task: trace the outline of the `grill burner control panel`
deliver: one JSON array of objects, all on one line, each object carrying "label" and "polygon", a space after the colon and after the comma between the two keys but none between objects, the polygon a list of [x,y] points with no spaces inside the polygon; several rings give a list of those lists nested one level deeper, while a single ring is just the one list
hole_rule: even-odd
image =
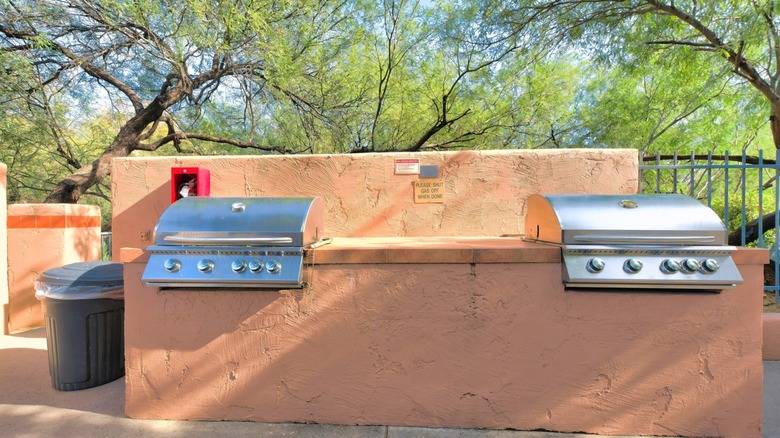
[{"label": "grill burner control panel", "polygon": [[731,279],[740,277],[737,269],[728,251],[699,248],[696,250],[689,247],[684,251],[677,249],[638,250],[624,249],[588,248],[564,249],[564,283],[575,283],[577,287],[603,287],[606,281],[621,277],[631,282],[632,287],[659,287],[668,288],[683,287],[687,289],[718,289],[724,287],[733,287]]},{"label": "grill burner control panel", "polygon": [[[659,266],[660,271],[667,274],[672,274],[680,272],[689,274],[697,272],[701,272],[705,274],[711,274],[716,272],[720,268],[720,264],[716,259],[708,258],[700,262],[696,259],[690,258],[680,261],[670,258],[662,260]],[[635,274],[640,272],[645,265],[639,258],[628,258],[623,264],[623,270],[630,274]],[[597,257],[589,259],[586,265],[586,269],[592,273],[598,273],[603,271],[606,267],[606,261]]]},{"label": "grill burner control panel", "polygon": [[177,251],[153,250],[143,279],[149,286],[169,287],[250,287],[247,282],[251,282],[251,287],[264,288],[300,288],[303,257],[303,252],[297,248],[281,248],[267,251],[249,250],[245,248],[222,249],[189,249]]}]

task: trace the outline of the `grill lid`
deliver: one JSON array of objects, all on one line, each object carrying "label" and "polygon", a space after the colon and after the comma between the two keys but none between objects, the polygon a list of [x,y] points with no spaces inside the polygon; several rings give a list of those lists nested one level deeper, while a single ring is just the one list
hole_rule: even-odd
[{"label": "grill lid", "polygon": [[663,195],[531,195],[528,200],[524,235],[529,239],[561,244],[592,244],[607,245],[611,244],[662,245],[727,245],[728,233],[724,224],[712,210],[694,199],[684,195],[671,194]]},{"label": "grill lid", "polygon": [[154,232],[154,245],[224,246],[231,245],[254,246],[289,246],[298,247],[315,243],[323,237],[322,222],[317,220],[307,220],[310,216],[314,218],[322,217],[324,208],[322,198],[277,198],[271,197],[237,198],[186,197],[179,200],[166,209],[159,219]]},{"label": "grill lid", "polygon": [[176,288],[224,288],[285,289],[303,287],[303,259],[305,250],[328,242],[324,237],[324,202],[320,197],[298,198],[223,198],[189,197],[174,202],[161,216],[154,231],[154,244],[146,248],[151,254],[141,280],[149,286]]},{"label": "grill lid", "polygon": [[728,234],[725,225],[713,211],[692,198],[682,195],[532,195],[528,200],[525,224],[525,239],[559,245],[562,251],[563,282],[567,289],[598,288],[692,290],[716,291],[733,287],[744,282],[730,254],[737,249],[727,245]]}]

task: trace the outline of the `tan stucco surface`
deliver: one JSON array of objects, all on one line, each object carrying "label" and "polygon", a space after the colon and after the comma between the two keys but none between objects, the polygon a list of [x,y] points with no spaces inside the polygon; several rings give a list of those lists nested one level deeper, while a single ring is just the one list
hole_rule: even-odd
[{"label": "tan stucco surface", "polygon": [[[416,425],[438,427],[539,429],[613,434],[760,437],[762,386],[760,293],[761,264],[744,265],[761,257],[736,257],[747,283],[722,293],[657,293],[571,292],[562,290],[559,263],[431,263],[329,264],[312,266],[308,289],[276,292],[164,290],[143,287],[140,281],[144,263],[126,263],[126,413],[133,418],[211,419],[348,424]],[[519,245],[506,251],[524,251]]]},{"label": "tan stucco surface", "polygon": [[0,242],[0,319],[3,323],[3,333],[7,333],[7,324],[9,311],[8,306],[9,300],[8,265],[7,250],[8,252],[7,239],[8,235],[7,230],[7,167],[4,163],[0,163],[0,213]]},{"label": "tan stucco surface", "polygon": [[[323,196],[326,205],[325,226],[328,235],[345,237],[392,236],[492,236],[521,233],[526,198],[532,193],[636,193],[638,185],[637,150],[597,150],[575,150],[434,152],[410,154],[377,154],[180,158],[176,157],[115,159],[112,163],[113,241],[114,259],[120,247],[146,247],[159,216],[170,203],[170,167],[206,167],[211,173],[211,196]],[[412,183],[419,178],[415,175],[395,175],[395,158],[418,157],[422,165],[439,165],[439,177],[445,178],[446,200],[445,204],[414,204]]]},{"label": "tan stucco surface", "polygon": [[780,313],[766,313],[762,315],[763,317],[763,360],[780,360]]},{"label": "tan stucco surface", "polygon": [[43,271],[70,263],[100,260],[100,209],[96,206],[71,204],[8,204],[8,247],[9,311],[6,330],[11,333],[43,326],[43,315],[40,303],[35,297],[34,282]]},{"label": "tan stucco surface", "polygon": [[[126,338],[126,413],[133,418],[236,420],[556,430],[613,434],[760,437],[762,392],[760,278],[767,251],[741,250],[734,256],[746,283],[723,293],[573,292],[563,290],[558,250],[512,240],[448,238],[444,236],[495,236],[521,233],[526,198],[532,193],[636,193],[638,168],[636,151],[570,150],[324,156],[115,159],[112,166],[114,257],[125,262]],[[161,290],[144,286],[140,281],[154,224],[170,202],[170,167],[203,165],[211,171],[211,196],[323,196],[326,204],[326,231],[335,241],[313,252],[304,289],[264,292],[249,290]],[[438,164],[447,189],[445,204],[414,204],[412,184],[417,176],[393,175],[394,157],[419,157],[423,165]]]}]

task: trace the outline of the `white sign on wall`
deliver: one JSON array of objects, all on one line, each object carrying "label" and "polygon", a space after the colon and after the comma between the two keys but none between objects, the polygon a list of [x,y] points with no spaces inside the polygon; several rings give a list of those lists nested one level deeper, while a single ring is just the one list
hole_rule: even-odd
[{"label": "white sign on wall", "polygon": [[395,174],[407,174],[416,175],[420,173],[420,158],[395,158]]}]

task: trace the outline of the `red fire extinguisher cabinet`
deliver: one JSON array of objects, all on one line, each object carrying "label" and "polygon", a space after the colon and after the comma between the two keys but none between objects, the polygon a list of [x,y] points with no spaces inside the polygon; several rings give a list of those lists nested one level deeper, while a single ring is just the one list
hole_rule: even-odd
[{"label": "red fire extinguisher cabinet", "polygon": [[210,196],[210,170],[198,167],[173,167],[171,170],[171,203],[184,197],[195,196]]}]

